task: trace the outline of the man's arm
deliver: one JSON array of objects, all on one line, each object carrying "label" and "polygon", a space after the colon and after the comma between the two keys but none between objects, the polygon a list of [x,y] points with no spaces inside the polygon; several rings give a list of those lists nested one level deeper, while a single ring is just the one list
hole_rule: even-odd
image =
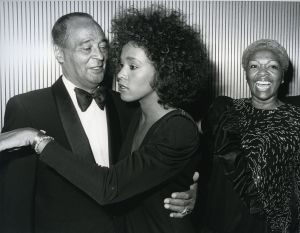
[{"label": "man's arm", "polygon": [[199,173],[195,171],[193,178],[193,182],[195,182],[191,185],[189,190],[184,192],[178,192],[172,193],[170,198],[166,198],[164,201],[164,207],[169,210],[174,212],[170,212],[170,217],[178,218],[182,218],[186,215],[192,212],[195,206],[197,198],[197,190],[198,186],[197,182],[199,177]]}]

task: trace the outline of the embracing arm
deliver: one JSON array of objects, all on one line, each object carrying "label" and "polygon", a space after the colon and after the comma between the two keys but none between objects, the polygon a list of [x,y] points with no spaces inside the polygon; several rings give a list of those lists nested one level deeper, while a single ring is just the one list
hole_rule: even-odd
[{"label": "embracing arm", "polygon": [[81,189],[102,205],[122,201],[152,188],[160,184],[181,171],[195,154],[198,148],[199,138],[196,125],[189,119],[180,115],[171,118],[154,133],[149,141],[138,150],[110,168],[100,167],[95,164],[87,163],[81,161],[74,155],[56,143],[50,143],[46,146],[41,155],[41,159],[76,186]]},{"label": "embracing arm", "polygon": [[[32,126],[31,122],[25,109],[18,96],[17,96],[10,99],[6,105],[4,121],[4,126],[0,135],[0,150],[1,154],[0,159],[0,163],[10,160],[19,158],[29,154],[32,154],[33,152],[30,147],[22,148],[15,148],[21,146],[27,146],[31,144],[27,139],[28,138],[25,131],[21,133],[22,130],[16,130],[19,128]],[[21,135],[15,139],[14,135],[18,133],[22,134]],[[27,140],[22,140],[26,138]]]},{"label": "embracing arm", "polygon": [[179,218],[183,218],[185,215],[190,214],[193,210],[195,206],[197,198],[197,194],[199,174],[198,172],[195,172],[193,176],[193,183],[188,191],[172,193],[170,198],[168,198],[164,199],[164,207],[169,210],[171,211],[170,216],[171,217]]},{"label": "embracing arm", "polygon": [[[193,178],[194,183],[191,185],[189,190],[184,192],[180,192],[172,193],[171,197],[164,199],[165,208],[171,210],[170,216],[180,218],[184,217],[188,213],[189,213],[194,209],[197,198],[197,194],[199,173],[195,171]],[[198,128],[200,133],[206,135],[205,141],[208,141],[204,145],[210,144],[212,140],[211,135],[216,127],[217,127],[217,123],[219,118],[227,108],[231,105],[232,99],[228,97],[222,96],[218,97],[210,107],[209,110],[204,119],[199,120],[197,123]]]}]

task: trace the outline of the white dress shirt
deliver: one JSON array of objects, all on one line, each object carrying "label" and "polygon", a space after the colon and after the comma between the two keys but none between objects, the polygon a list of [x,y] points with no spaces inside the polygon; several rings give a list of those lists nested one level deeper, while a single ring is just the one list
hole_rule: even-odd
[{"label": "white dress shirt", "polygon": [[101,110],[93,98],[91,104],[85,112],[82,112],[78,105],[75,92],[74,90],[76,86],[71,82],[63,76],[62,79],[65,86],[71,98],[80,119],[81,123],[88,138],[95,160],[98,165],[102,166],[109,167],[108,141],[107,117],[106,116],[106,109],[104,106],[104,110]]}]

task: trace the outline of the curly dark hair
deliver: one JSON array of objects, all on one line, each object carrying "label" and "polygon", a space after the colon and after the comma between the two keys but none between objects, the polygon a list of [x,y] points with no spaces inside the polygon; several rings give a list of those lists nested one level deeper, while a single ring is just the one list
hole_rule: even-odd
[{"label": "curly dark hair", "polygon": [[161,6],[152,6],[142,10],[132,8],[125,10],[121,10],[119,16],[112,20],[112,27],[113,39],[111,44],[110,53],[114,70],[116,73],[118,70],[118,66],[121,53],[123,46],[130,42],[144,49],[148,57],[153,63],[158,74],[152,84],[152,88],[156,91],[160,99],[159,103],[166,107],[168,106],[185,109],[185,105],[196,101],[199,97],[201,93],[206,87],[208,65],[206,49],[199,33],[186,23],[185,19],[178,11],[172,10],[168,10]]}]

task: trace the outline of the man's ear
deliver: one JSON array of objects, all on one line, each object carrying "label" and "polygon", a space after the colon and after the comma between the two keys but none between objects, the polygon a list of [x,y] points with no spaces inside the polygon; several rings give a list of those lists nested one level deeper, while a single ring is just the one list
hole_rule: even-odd
[{"label": "man's ear", "polygon": [[59,46],[54,44],[53,46],[54,52],[54,54],[58,62],[61,64],[64,62],[64,56],[63,49]]}]

